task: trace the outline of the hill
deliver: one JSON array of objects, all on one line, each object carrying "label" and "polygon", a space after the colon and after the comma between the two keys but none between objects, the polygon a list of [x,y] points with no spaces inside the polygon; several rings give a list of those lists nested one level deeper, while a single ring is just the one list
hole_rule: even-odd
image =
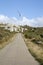
[{"label": "hill", "polygon": [[4,27],[0,27],[0,48],[3,48],[12,37],[14,36],[15,32],[10,32],[9,30],[5,30],[5,28]]},{"label": "hill", "polygon": [[40,62],[40,65],[43,65],[43,27],[38,27],[36,28],[34,27],[25,26],[23,27],[28,29],[26,31],[25,29],[23,33],[24,35],[24,39],[28,48],[28,49],[32,55],[33,57],[34,55],[34,58]]}]

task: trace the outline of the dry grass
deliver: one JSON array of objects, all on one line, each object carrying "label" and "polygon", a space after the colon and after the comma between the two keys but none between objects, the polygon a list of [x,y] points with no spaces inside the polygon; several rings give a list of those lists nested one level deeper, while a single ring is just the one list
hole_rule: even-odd
[{"label": "dry grass", "polygon": [[26,30],[24,30],[23,34],[25,38],[26,46],[27,44],[28,49],[35,58],[36,59],[40,62],[41,65],[43,65],[43,27],[39,27],[35,28],[33,27],[25,26],[23,27],[28,29]]},{"label": "dry grass", "polygon": [[0,27],[0,48],[1,50],[4,46],[5,48],[5,44],[6,46],[11,39],[12,41],[12,38],[15,34],[15,32],[10,32],[9,30],[5,30],[5,29]]},{"label": "dry grass", "polygon": [[36,57],[34,58],[40,62],[40,65],[43,65],[43,46],[35,44],[36,43],[31,42],[31,40],[29,39],[25,39],[26,44],[28,48],[28,49],[32,55],[32,56]]},{"label": "dry grass", "polygon": [[0,49],[4,48],[5,46],[9,44],[9,42],[11,42],[14,36],[10,36],[10,37],[2,41],[2,43],[0,45]]}]

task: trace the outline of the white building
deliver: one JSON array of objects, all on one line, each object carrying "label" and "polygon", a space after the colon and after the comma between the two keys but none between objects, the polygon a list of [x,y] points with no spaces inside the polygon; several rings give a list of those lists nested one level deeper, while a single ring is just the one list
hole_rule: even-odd
[{"label": "white building", "polygon": [[13,30],[13,25],[11,24],[7,24],[5,27],[5,29],[10,30],[11,33]]},{"label": "white building", "polygon": [[13,31],[18,32],[19,31],[17,26],[13,26]]},{"label": "white building", "polygon": [[21,28],[21,32],[25,31],[24,30],[24,28]]}]

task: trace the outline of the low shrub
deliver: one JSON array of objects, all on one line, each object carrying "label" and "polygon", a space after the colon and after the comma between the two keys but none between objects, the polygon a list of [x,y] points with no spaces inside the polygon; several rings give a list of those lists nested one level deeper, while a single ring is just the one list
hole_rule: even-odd
[{"label": "low shrub", "polygon": [[0,35],[0,40],[2,40],[2,36],[3,37],[1,33]]},{"label": "low shrub", "polygon": [[41,38],[43,38],[43,34],[40,34]]},{"label": "low shrub", "polygon": [[24,35],[26,39],[27,37],[28,39],[28,35],[27,34]]}]

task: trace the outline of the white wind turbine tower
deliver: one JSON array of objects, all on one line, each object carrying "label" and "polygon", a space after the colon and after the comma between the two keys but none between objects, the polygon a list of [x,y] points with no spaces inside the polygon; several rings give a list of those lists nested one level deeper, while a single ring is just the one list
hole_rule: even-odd
[{"label": "white wind turbine tower", "polygon": [[21,14],[19,10],[17,10],[19,19],[18,24],[22,25],[21,24],[22,17]]}]

